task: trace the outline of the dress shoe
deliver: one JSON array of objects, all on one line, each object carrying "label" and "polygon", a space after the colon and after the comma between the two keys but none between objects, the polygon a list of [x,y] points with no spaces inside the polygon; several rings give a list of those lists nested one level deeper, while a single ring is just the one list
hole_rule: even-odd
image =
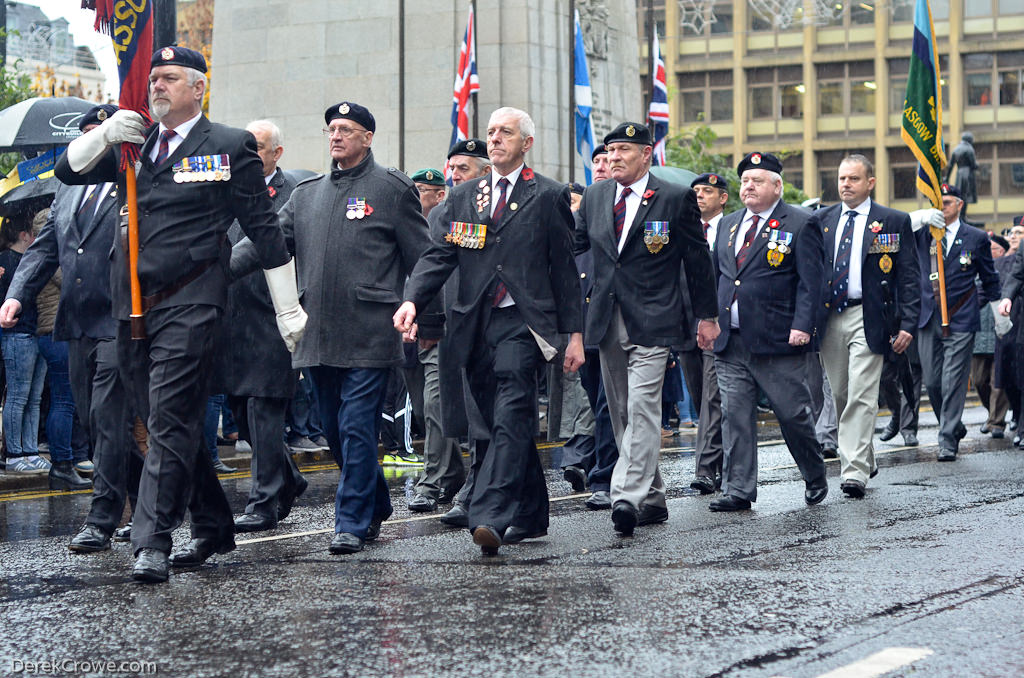
[{"label": "dress shoe", "polygon": [[827,484],[819,488],[805,488],[805,502],[809,505],[815,505],[820,503],[824,500],[828,493],[828,487]]},{"label": "dress shoe", "polygon": [[944,462],[951,462],[956,460],[957,456],[956,451],[947,449],[940,449],[937,455],[937,461]]},{"label": "dress shoe", "polygon": [[1015,446],[1019,446],[1021,441],[1021,435],[1017,433],[1012,440],[1012,444]]},{"label": "dress shoe", "polygon": [[845,495],[851,498],[863,498],[865,495],[865,484],[855,479],[841,481],[840,488]]},{"label": "dress shoe", "polygon": [[237,469],[234,468],[227,465],[221,460],[219,458],[213,462],[213,467],[217,474],[226,474],[235,472]]},{"label": "dress shoe", "polygon": [[277,521],[268,516],[263,515],[256,513],[245,513],[235,519],[234,524],[236,532],[254,532],[274,529],[277,525]]},{"label": "dress shoe", "polygon": [[486,525],[476,526],[472,533],[473,542],[481,548],[481,552],[485,555],[497,555],[499,546],[502,544],[502,538],[495,528]]},{"label": "dress shoe", "polygon": [[875,478],[878,474],[879,473],[879,469],[877,466],[870,472],[869,477],[871,479]]},{"label": "dress shoe", "polygon": [[981,426],[979,430],[980,434],[987,434],[991,432],[991,430],[986,423]]},{"label": "dress shoe", "polygon": [[253,455],[253,450],[250,443],[247,440],[240,439],[234,444],[234,449],[237,454],[249,455]]},{"label": "dress shoe", "polygon": [[888,441],[895,437],[899,430],[899,425],[894,416],[879,436],[881,441]]},{"label": "dress shoe", "polygon": [[278,502],[277,517],[278,521],[284,520],[290,513],[293,507],[295,500],[304,493],[308,486],[308,482],[305,478],[300,476],[300,481],[296,487],[294,492],[290,493],[279,498]]},{"label": "dress shoe", "polygon": [[966,437],[967,433],[967,429],[965,425],[961,422],[959,422],[956,427],[954,431],[954,436],[958,441]]},{"label": "dress shoe", "polygon": [[131,538],[132,521],[129,521],[126,525],[115,530],[112,539],[115,542],[129,542]]},{"label": "dress shoe", "polygon": [[993,429],[991,432],[991,437],[994,439],[1002,439],[1006,436],[1003,429]]},{"label": "dress shoe", "polygon": [[437,501],[432,497],[422,494],[416,494],[408,503],[408,507],[410,511],[424,513],[435,511],[437,507]]},{"label": "dress shoe", "polygon": [[822,455],[824,459],[837,459],[839,455],[835,447],[829,446],[823,446],[822,451]]},{"label": "dress shoe", "polygon": [[668,512],[666,507],[659,507],[647,504],[642,504],[637,517],[637,525],[642,526],[665,522],[668,520]]},{"label": "dress shoe", "polygon": [[638,521],[638,512],[632,505],[622,499],[614,503],[612,511],[612,520],[615,531],[619,532],[624,536],[631,536]]},{"label": "dress shoe", "polygon": [[351,533],[342,532],[336,534],[329,545],[329,552],[333,554],[349,554],[358,552],[363,550],[364,546],[364,540]]},{"label": "dress shoe", "polygon": [[915,447],[919,445],[918,439],[915,433],[909,432],[903,435],[905,446]]},{"label": "dress shoe", "polygon": [[390,517],[391,513],[390,511],[386,516],[374,518],[368,528],[365,540],[366,542],[374,541],[379,537],[381,529],[382,523]]},{"label": "dress shoe", "polygon": [[456,502],[450,510],[439,519],[444,524],[456,527],[468,527],[468,513],[464,506]]},{"label": "dress shoe", "polygon": [[1011,420],[1010,424],[1009,425],[1009,429],[1012,431],[1016,431],[1018,427],[1018,422],[1015,420]]},{"label": "dress shoe", "polygon": [[709,502],[709,510],[716,512],[727,512],[747,510],[751,509],[751,502],[745,499],[728,495],[724,495]]},{"label": "dress shoe", "polygon": [[571,465],[564,468],[563,473],[563,477],[571,486],[574,492],[584,492],[586,487],[586,475],[583,469],[575,465]]},{"label": "dress shoe", "polygon": [[92,482],[89,480],[80,476],[71,461],[58,461],[52,463],[48,473],[49,488],[52,490],[63,490],[67,491],[82,490],[88,489],[92,487]]},{"label": "dress shoe", "polygon": [[715,492],[715,482],[711,477],[705,476],[697,476],[690,484],[691,488],[699,491],[701,495],[711,494]]},{"label": "dress shoe", "polygon": [[519,543],[526,539],[535,539],[548,535],[547,530],[531,531],[527,529],[514,526],[510,526],[506,531],[502,539],[502,544],[514,544]]},{"label": "dress shoe", "polygon": [[97,526],[85,524],[77,534],[72,539],[69,544],[69,550],[78,553],[88,553],[101,551],[110,549],[110,535]]},{"label": "dress shoe", "polygon": [[153,548],[142,548],[137,555],[132,572],[132,578],[137,581],[147,583],[156,583],[168,581],[168,557],[166,553]]},{"label": "dress shoe", "polygon": [[222,554],[227,553],[235,549],[235,545],[233,539],[227,542],[217,543],[208,538],[193,538],[185,547],[171,554],[168,563],[173,567],[197,567],[203,564],[213,553]]},{"label": "dress shoe", "polygon": [[592,493],[592,494],[585,502],[586,507],[590,510],[606,510],[611,509],[612,505],[609,491],[599,490]]}]

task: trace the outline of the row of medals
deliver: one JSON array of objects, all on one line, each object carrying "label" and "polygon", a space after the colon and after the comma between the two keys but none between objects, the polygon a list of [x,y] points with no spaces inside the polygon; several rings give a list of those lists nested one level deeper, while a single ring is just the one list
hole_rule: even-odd
[{"label": "row of medals", "polygon": [[216,170],[192,171],[179,171],[174,174],[174,181],[177,183],[186,183],[216,181],[228,181],[231,177],[230,169],[218,169]]}]

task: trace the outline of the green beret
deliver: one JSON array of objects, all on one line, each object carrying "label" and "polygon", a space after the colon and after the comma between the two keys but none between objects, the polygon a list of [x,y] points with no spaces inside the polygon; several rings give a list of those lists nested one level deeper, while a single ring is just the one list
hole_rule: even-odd
[{"label": "green beret", "polygon": [[411,176],[412,182],[437,186],[445,186],[444,176],[439,170],[431,168],[425,168],[417,171]]}]

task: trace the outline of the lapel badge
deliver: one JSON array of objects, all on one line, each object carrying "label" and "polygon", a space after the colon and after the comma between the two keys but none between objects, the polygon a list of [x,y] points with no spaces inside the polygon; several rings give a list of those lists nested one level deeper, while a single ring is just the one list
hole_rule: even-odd
[{"label": "lapel badge", "polygon": [[879,261],[879,265],[880,269],[884,274],[888,274],[892,269],[892,260],[889,254],[883,254]]},{"label": "lapel badge", "polygon": [[518,204],[515,202],[513,202],[509,204],[509,209],[515,212],[518,208]]},{"label": "lapel badge", "polygon": [[534,174],[531,168],[525,167],[522,171],[520,176],[524,180],[529,181],[534,179]]},{"label": "lapel badge", "polygon": [[870,228],[871,232],[877,234],[882,230],[882,225],[879,221],[875,221],[870,224]]}]

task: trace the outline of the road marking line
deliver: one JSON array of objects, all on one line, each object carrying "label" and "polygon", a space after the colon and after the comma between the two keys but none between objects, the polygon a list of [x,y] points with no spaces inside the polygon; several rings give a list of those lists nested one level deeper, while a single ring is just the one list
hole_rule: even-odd
[{"label": "road marking line", "polygon": [[836,669],[821,675],[817,678],[874,678],[911,664],[933,654],[933,650],[926,648],[907,648],[891,647],[876,653],[866,658]]},{"label": "road marking line", "polygon": [[[937,442],[934,444],[920,444],[916,446],[903,446],[891,448],[884,450],[875,452],[875,456],[885,456],[897,452],[909,450],[925,450],[939,447]],[[768,471],[792,469],[797,468],[797,464],[789,464],[763,469]],[[839,463],[840,459],[824,459],[825,463]]]}]

